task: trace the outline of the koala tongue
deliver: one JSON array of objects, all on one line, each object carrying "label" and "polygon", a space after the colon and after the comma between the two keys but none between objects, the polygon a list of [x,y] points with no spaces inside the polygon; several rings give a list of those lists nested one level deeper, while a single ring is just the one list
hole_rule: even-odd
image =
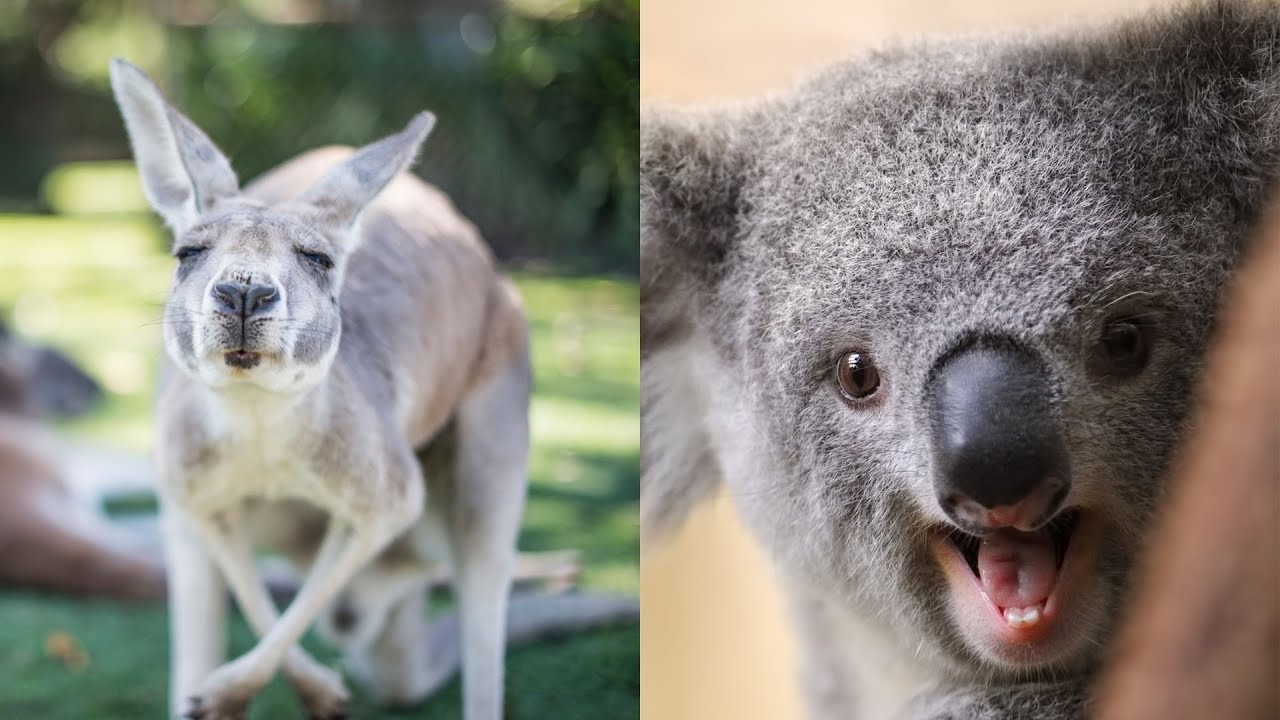
[{"label": "koala tongue", "polygon": [[1047,532],[1041,531],[1030,533],[1004,528],[988,535],[981,542],[978,554],[978,567],[980,579],[988,598],[999,608],[1023,608],[1035,606],[1047,599],[1056,582],[1057,566],[1054,544]]}]

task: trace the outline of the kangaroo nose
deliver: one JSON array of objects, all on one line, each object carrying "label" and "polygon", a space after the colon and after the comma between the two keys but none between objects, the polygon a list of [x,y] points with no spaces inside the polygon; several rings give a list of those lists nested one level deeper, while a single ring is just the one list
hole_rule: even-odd
[{"label": "kangaroo nose", "polygon": [[949,356],[936,371],[931,381],[930,412],[937,470],[935,489],[941,507],[951,518],[972,531],[1009,526],[1028,531],[1051,519],[1069,490],[1069,469],[1065,444],[1053,417],[1047,378],[1037,360],[1025,351],[1000,347],[974,347]]},{"label": "kangaroo nose", "polygon": [[212,295],[220,311],[229,314],[239,314],[247,318],[270,309],[278,299],[278,293],[274,286],[262,284],[228,283],[216,283],[212,289]]}]

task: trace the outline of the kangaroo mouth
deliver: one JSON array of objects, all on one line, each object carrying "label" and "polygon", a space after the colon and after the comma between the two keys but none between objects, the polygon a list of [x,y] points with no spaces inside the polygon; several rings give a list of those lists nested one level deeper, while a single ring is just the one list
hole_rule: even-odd
[{"label": "kangaroo mouth", "polygon": [[250,369],[258,365],[261,360],[261,353],[239,349],[227,352],[224,356],[226,364],[232,367],[243,370]]},{"label": "kangaroo mouth", "polygon": [[980,645],[1004,660],[1017,664],[1032,662],[1063,642],[1064,636],[1075,634],[1068,627],[1088,588],[1098,544],[1098,522],[1095,515],[1079,508],[1061,512],[1049,524],[1030,533],[1004,527],[980,537],[949,527],[937,529],[931,540],[931,549],[949,585],[951,611],[966,635],[975,636]]}]

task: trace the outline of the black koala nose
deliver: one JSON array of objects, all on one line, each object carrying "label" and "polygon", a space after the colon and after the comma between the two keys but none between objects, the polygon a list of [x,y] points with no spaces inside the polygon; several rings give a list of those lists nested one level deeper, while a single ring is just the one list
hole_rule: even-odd
[{"label": "black koala nose", "polygon": [[242,315],[247,318],[270,309],[279,298],[276,288],[270,285],[258,284],[232,283],[215,283],[211,292],[219,310],[225,313]]},{"label": "black koala nose", "polygon": [[1069,490],[1069,465],[1064,441],[1053,417],[1048,381],[1040,364],[1029,353],[1009,347],[975,346],[945,358],[931,379],[930,415],[936,464],[935,489],[942,508],[961,525],[975,531],[1010,526],[1023,530],[1034,529],[1052,517]]}]

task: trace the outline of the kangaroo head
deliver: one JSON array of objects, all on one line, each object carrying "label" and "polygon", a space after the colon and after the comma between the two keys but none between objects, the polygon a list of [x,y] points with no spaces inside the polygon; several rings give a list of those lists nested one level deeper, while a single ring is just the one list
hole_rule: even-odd
[{"label": "kangaroo head", "polygon": [[420,113],[399,133],[364,147],[330,170],[296,198],[272,206],[243,194],[227,159],[198,127],[167,103],[156,85],[139,68],[117,58],[111,64],[111,83],[126,126],[147,199],[173,232],[173,253],[177,259],[163,321],[165,350],[178,368],[214,388],[247,383],[278,392],[298,392],[319,383],[334,360],[341,332],[339,297],[347,261],[360,241],[359,213],[395,176],[409,167],[435,120],[431,112]]}]

